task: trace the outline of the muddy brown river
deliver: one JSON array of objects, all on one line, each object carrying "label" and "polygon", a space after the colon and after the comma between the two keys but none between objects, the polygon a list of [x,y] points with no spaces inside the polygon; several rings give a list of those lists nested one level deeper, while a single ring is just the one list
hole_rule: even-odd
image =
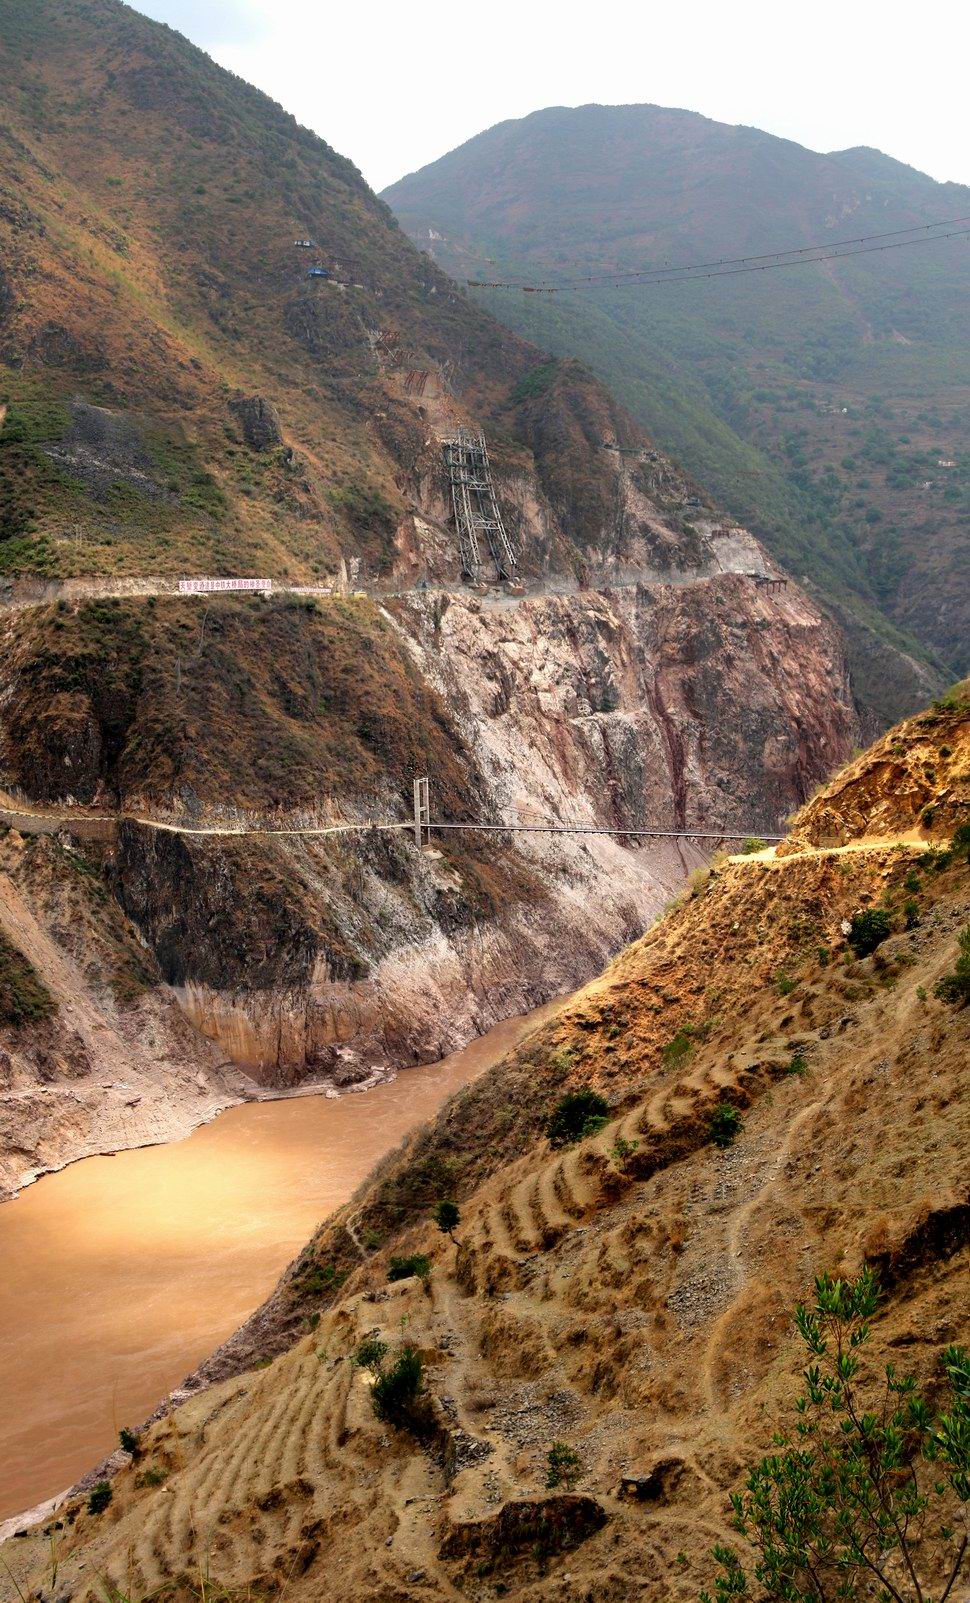
[{"label": "muddy brown river", "polygon": [[304,1097],[234,1107],[181,1142],[82,1161],[31,1186],[0,1211],[0,1521],[59,1493],[117,1444],[119,1427],[137,1423],[259,1304],[320,1221],[348,1198],[380,1157],[417,1124],[430,1117],[452,1092],[487,1069],[559,1004],[507,1022],[441,1062],[404,1071],[394,1082],[340,1098]]}]

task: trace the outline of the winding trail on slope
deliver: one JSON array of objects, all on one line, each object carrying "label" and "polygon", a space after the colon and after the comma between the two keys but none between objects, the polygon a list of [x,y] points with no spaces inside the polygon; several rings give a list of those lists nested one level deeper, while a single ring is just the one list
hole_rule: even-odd
[{"label": "winding trail on slope", "polygon": [[702,1389],[706,1406],[713,1413],[724,1413],[727,1409],[727,1398],[723,1395],[716,1379],[716,1371],[721,1350],[735,1320],[737,1307],[743,1295],[758,1279],[746,1270],[743,1256],[744,1236],[753,1214],[775,1195],[778,1177],[789,1160],[794,1142],[800,1130],[823,1106],[823,1099],[817,1099],[798,1112],[789,1125],[783,1142],[757,1190],[734,1209],[729,1217],[725,1251],[728,1269],[734,1281],[733,1295],[729,1304],[716,1320],[709,1337],[702,1364]]}]

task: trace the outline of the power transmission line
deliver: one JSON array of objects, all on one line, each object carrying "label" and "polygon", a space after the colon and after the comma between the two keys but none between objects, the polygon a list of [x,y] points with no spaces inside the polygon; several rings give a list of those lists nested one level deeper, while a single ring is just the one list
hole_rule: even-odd
[{"label": "power transmission line", "polygon": [[[656,269],[643,269],[627,272],[600,273],[581,277],[567,282],[575,283],[637,278],[643,276],[656,276],[730,267],[751,263],[767,262],[779,257],[790,256],[798,257],[818,251],[835,251],[842,247],[864,245],[876,240],[896,238],[909,234],[925,234],[930,230],[951,228],[970,223],[970,215],[861,236],[856,236],[735,258],[720,258],[710,261]],[[551,279],[540,279],[539,283],[556,282]],[[917,242],[901,240],[902,244]]]},{"label": "power transmission line", "polygon": [[[910,239],[897,237],[905,233],[915,233],[917,228],[896,230],[846,240],[770,252],[759,256],[720,259],[716,261],[681,266],[638,270],[627,273],[600,273],[554,282],[548,279],[540,279],[534,284],[499,281],[466,280],[468,287],[550,294],[600,283],[608,287],[650,287],[670,283],[680,283],[774,270],[901,248],[970,235],[970,228],[957,228],[950,225],[970,222],[970,216],[919,226],[919,237]],[[874,244],[869,241],[889,239],[889,243]]]}]

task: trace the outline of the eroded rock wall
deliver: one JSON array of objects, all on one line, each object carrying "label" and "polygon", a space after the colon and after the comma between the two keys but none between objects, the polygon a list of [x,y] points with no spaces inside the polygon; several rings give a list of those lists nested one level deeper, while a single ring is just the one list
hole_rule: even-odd
[{"label": "eroded rock wall", "polygon": [[[124,827],[117,862],[118,896],[147,938],[192,1023],[266,1083],[289,1084],[320,1074],[366,1077],[378,1067],[434,1058],[498,1020],[572,987],[653,919],[685,873],[717,844],[623,836],[634,829],[772,831],[849,750],[854,725],[836,636],[795,590],[769,594],[734,574],[685,587],[654,585],[521,598],[409,597],[389,613],[417,671],[445,705],[475,768],[476,788],[464,792],[453,817],[430,772],[433,817],[449,824],[489,821],[490,831],[436,831],[432,850],[418,853],[406,836],[354,836],[339,844],[310,837],[245,844]],[[475,861],[452,856],[458,842],[474,842]],[[548,824],[604,833],[542,833]]]}]

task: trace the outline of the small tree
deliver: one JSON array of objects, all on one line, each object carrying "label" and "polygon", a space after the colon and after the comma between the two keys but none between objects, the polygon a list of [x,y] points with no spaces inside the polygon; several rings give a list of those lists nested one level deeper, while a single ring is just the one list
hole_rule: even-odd
[{"label": "small tree", "polygon": [[378,1337],[373,1335],[363,1339],[358,1345],[352,1356],[353,1363],[358,1367],[379,1372],[388,1351],[388,1344]]},{"label": "small tree", "polygon": [[138,1457],[140,1453],[140,1438],[137,1432],[127,1427],[122,1427],[119,1432],[119,1439],[122,1449],[132,1457]]},{"label": "small tree", "polygon": [[561,1485],[571,1490],[575,1485],[582,1471],[582,1459],[576,1450],[563,1441],[555,1441],[547,1453],[547,1468],[546,1489],[553,1489]]},{"label": "small tree", "polygon": [[434,1213],[434,1219],[440,1231],[445,1234],[454,1242],[454,1230],[459,1225],[461,1218],[460,1209],[454,1201],[446,1200],[440,1200],[436,1206]]},{"label": "small tree", "polygon": [[958,937],[959,952],[954,971],[942,977],[937,983],[934,993],[940,1000],[962,1006],[970,1002],[970,923],[963,928]]},{"label": "small tree", "polygon": [[891,923],[888,913],[880,909],[868,909],[852,915],[847,941],[857,958],[862,958],[871,954],[891,933]]},{"label": "small tree", "polygon": [[722,1101],[713,1110],[709,1123],[709,1131],[711,1139],[716,1146],[722,1149],[730,1147],[743,1128],[743,1120],[738,1110],[728,1103]]},{"label": "small tree", "polygon": [[423,1361],[415,1346],[408,1344],[402,1348],[395,1362],[390,1369],[380,1372],[371,1391],[372,1406],[378,1419],[399,1428],[413,1427],[417,1419],[417,1403],[423,1389]]},{"label": "small tree", "polygon": [[387,1278],[391,1283],[416,1276],[426,1283],[430,1278],[432,1265],[429,1257],[424,1254],[417,1253],[406,1256],[390,1256]]},{"label": "small tree", "polygon": [[90,1513],[96,1515],[104,1511],[112,1500],[113,1493],[111,1485],[107,1480],[100,1480],[93,1486],[89,1495],[87,1506]]},{"label": "small tree", "polygon": [[[967,1515],[970,1502],[970,1354],[952,1346],[941,1355],[949,1396],[939,1413],[911,1376],[900,1379],[888,1364],[877,1400],[860,1375],[860,1350],[868,1340],[879,1293],[874,1275],[866,1269],[856,1282],[818,1278],[813,1309],[798,1306],[795,1320],[812,1359],[796,1409],[795,1434],[775,1436],[776,1450],[750,1472],[745,1492],[732,1494],[733,1525],[754,1552],[750,1566],[731,1548],[719,1544],[713,1554],[722,1571],[714,1585],[718,1603],[846,1603],[869,1597],[877,1603],[946,1603],[968,1559]],[[711,1603],[710,1593],[701,1592],[702,1603]]]}]

